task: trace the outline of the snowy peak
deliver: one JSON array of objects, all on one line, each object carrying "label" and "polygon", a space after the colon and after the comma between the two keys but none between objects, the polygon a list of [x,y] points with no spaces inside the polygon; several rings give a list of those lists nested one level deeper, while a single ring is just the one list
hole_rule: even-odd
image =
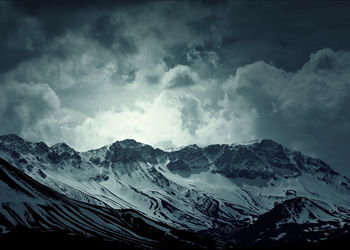
[{"label": "snowy peak", "polygon": [[20,137],[14,134],[8,134],[10,135],[6,135],[0,136],[0,148],[6,150],[11,150],[11,149],[19,151],[23,151],[27,150],[28,145],[27,147],[25,140]]},{"label": "snowy peak", "polygon": [[139,148],[145,146],[145,144],[138,142],[133,139],[124,139],[126,140],[117,141],[112,144],[113,145],[117,145],[123,148]]},{"label": "snowy peak", "polygon": [[4,135],[0,136],[0,141],[2,142],[15,143],[20,142],[24,142],[24,139],[15,134],[6,134],[8,135]]},{"label": "snowy peak", "polygon": [[49,147],[43,142],[38,142],[36,143],[32,143],[33,150],[38,153],[41,154],[45,153],[49,151]]},{"label": "snowy peak", "polygon": [[254,151],[259,155],[264,155],[265,157],[272,158],[277,158],[283,160],[287,160],[287,155],[286,155],[289,150],[286,149],[281,145],[272,140],[264,139],[260,141],[260,142],[252,144],[247,147],[251,148]]},{"label": "snowy peak", "polygon": [[156,163],[157,156],[163,152],[159,149],[155,149],[148,145],[137,142],[129,139],[129,140],[118,141],[109,146],[109,148],[106,154],[106,161],[108,161],[116,163],[120,162],[121,163],[128,163],[142,161],[140,162],[145,162]]},{"label": "snowy peak", "polygon": [[68,145],[65,143],[58,143],[50,147],[51,150],[56,152],[59,153],[65,152],[76,153],[76,151]]},{"label": "snowy peak", "polygon": [[260,146],[260,147],[274,149],[280,150],[284,147],[282,145],[276,142],[271,139],[263,139],[259,141],[257,141],[254,143],[252,144],[256,144]]}]

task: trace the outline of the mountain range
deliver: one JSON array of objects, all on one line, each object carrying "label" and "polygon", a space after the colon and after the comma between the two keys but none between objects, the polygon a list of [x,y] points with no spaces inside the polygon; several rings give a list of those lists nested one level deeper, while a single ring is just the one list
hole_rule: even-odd
[{"label": "mountain range", "polygon": [[5,236],[20,232],[61,232],[65,235],[74,235],[91,239],[101,239],[105,242],[115,242],[123,246],[138,248],[169,248],[167,246],[190,248],[226,248],[238,246],[255,247],[269,247],[303,243],[314,243],[350,237],[350,180],[332,169],[327,163],[283,146],[274,141],[265,139],[242,144],[221,144],[205,146],[190,145],[185,147],[163,150],[129,139],[84,152],[78,152],[63,142],[50,147],[43,142],[29,142],[16,135],[0,135],[0,235]]}]

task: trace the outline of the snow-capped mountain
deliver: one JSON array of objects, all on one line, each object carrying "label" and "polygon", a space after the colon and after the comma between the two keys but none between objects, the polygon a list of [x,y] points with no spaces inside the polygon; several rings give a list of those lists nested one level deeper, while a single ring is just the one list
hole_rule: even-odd
[{"label": "snow-capped mountain", "polygon": [[[332,225],[325,231],[329,237],[334,236],[330,231],[346,227],[350,220],[350,180],[336,172],[324,162],[287,148],[271,140],[264,140],[243,144],[199,146],[195,145],[165,151],[131,140],[119,141],[101,148],[79,153],[64,143],[49,147],[43,142],[36,143],[28,142],[15,135],[0,136],[0,156],[37,181],[74,200],[112,209],[133,209],[152,219],[178,228],[213,236],[228,241],[239,242],[243,244],[254,242],[248,236],[258,232],[267,236],[253,244],[273,242],[286,242],[302,240],[299,235],[288,233],[287,225],[298,225],[315,224],[310,230],[325,225]],[[268,229],[260,226],[270,221],[271,225],[278,225],[278,234],[268,234]],[[346,230],[338,230],[337,235],[347,235]],[[318,240],[328,238],[325,233]],[[317,240],[312,236],[303,240]]]},{"label": "snow-capped mountain", "polygon": [[[193,234],[182,240],[182,232],[166,225],[147,218],[138,212],[133,210],[117,210],[100,206],[93,205],[71,199],[37,182],[33,179],[17,169],[4,160],[0,158],[0,235],[13,234],[17,235],[22,232],[22,237],[15,240],[20,243],[24,238],[32,240],[25,235],[29,233],[38,232],[40,238],[34,238],[42,243],[47,241],[41,237],[49,232],[60,232],[57,240],[62,240],[62,236],[75,235],[83,239],[95,238],[113,242],[113,247],[117,246],[123,249],[139,248],[146,249],[152,249],[160,247],[166,242],[175,242],[177,247],[191,247],[194,245],[201,247],[201,238]],[[37,241],[34,248],[39,249],[46,249],[56,247],[41,244]],[[0,237],[1,246],[4,246],[3,237]],[[28,242],[22,242],[26,244],[28,248]],[[11,245],[12,250],[15,245]]]}]

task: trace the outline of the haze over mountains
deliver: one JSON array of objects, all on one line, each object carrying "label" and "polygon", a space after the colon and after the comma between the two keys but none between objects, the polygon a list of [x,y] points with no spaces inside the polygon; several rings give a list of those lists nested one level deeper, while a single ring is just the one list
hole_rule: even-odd
[{"label": "haze over mountains", "polygon": [[[3,234],[20,227],[30,229],[39,228],[43,230],[63,228],[76,233],[86,232],[97,237],[117,240],[133,238],[138,242],[139,236],[134,226],[124,220],[127,213],[130,218],[137,217],[147,229],[145,245],[149,246],[148,241],[156,240],[159,245],[162,239],[177,239],[181,242],[182,236],[176,236],[176,228],[218,241],[232,244],[269,246],[295,242],[317,242],[322,240],[349,236],[350,208],[350,180],[335,171],[324,162],[287,148],[271,140],[262,140],[244,144],[198,146],[194,145],[165,151],[131,140],[119,141],[101,148],[79,153],[63,142],[49,147],[44,142],[32,143],[12,134],[0,136],[0,157],[6,161],[1,160],[1,230]],[[151,237],[153,231],[158,232],[156,239]],[[85,219],[80,218],[78,213],[83,213]],[[62,221],[66,217],[70,218]]]}]

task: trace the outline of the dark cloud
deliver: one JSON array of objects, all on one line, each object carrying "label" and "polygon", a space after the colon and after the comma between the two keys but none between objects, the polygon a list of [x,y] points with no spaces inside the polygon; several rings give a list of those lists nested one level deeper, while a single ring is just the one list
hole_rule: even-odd
[{"label": "dark cloud", "polygon": [[20,133],[26,129],[37,125],[36,123],[40,121],[47,115],[58,110],[60,104],[57,96],[47,84],[37,84],[33,85],[15,82],[11,82],[0,87],[1,95],[1,107],[0,111],[1,119],[1,133],[10,133],[13,131]]},{"label": "dark cloud", "polygon": [[101,16],[97,18],[97,19],[91,26],[91,35],[106,47],[109,48],[113,45],[115,33],[115,30],[120,30],[116,27],[113,26],[111,22],[111,17],[109,16]]},{"label": "dark cloud", "polygon": [[[169,23],[169,31],[171,31],[175,23],[184,22],[182,37],[187,28],[195,42],[199,38],[207,45],[197,50],[211,51],[215,50],[223,62],[221,73],[228,73],[243,64],[248,64],[260,60],[271,62],[288,70],[295,70],[307,60],[309,54],[322,48],[329,47],[335,50],[346,50],[350,49],[349,41],[350,37],[349,18],[350,3],[338,2],[331,4],[326,2],[310,3],[290,2],[278,3],[274,1],[261,3],[253,2],[221,2],[208,5],[208,2],[195,2],[172,4],[170,9],[165,8],[163,3],[150,1],[144,5],[139,1],[15,1],[3,3],[7,17],[1,23],[1,29],[4,37],[3,41],[9,40],[9,36],[13,37],[17,30],[22,27],[21,20],[26,17],[31,17],[40,24],[40,28],[45,39],[50,39],[63,34],[67,30],[81,30],[85,24],[90,32],[86,35],[97,40],[109,49],[117,40],[118,51],[137,53],[137,48],[132,37],[126,35],[122,32],[131,28],[120,22],[115,22],[111,16],[116,11],[123,11],[132,15],[143,14],[147,11],[152,11],[156,13],[155,17],[159,23]],[[23,48],[7,48],[4,44],[0,44],[4,52],[10,49],[12,56],[8,65],[15,65],[17,61],[21,61],[41,53],[42,45],[35,40],[37,50],[33,52]],[[186,57],[187,41],[185,40],[181,49],[178,42],[169,48],[177,60],[172,64],[181,64],[186,65]],[[155,25],[149,26],[149,19],[143,24],[160,39],[169,39],[171,35],[177,40],[180,34],[171,34],[164,28],[160,28]],[[191,8],[198,18],[190,18],[184,13],[183,8]],[[129,16],[128,20],[137,19],[139,16]],[[6,63],[2,62],[2,69],[6,68]],[[143,5],[154,6],[150,9]],[[198,15],[198,11],[205,14]]]},{"label": "dark cloud", "polygon": [[[231,8],[221,6],[217,6],[217,10],[223,12],[217,22],[217,26],[222,36],[222,49],[219,56],[230,65],[236,65],[244,62],[244,64],[252,63],[258,60],[262,60],[270,62],[289,71],[297,70],[307,59],[310,54],[320,49],[328,47],[338,50],[349,50],[350,28],[348,24],[350,21],[350,17],[346,14],[350,9],[350,3],[344,2],[339,2],[332,4],[326,1],[318,2],[309,2],[301,3],[292,1],[279,3],[267,1],[262,4],[257,4],[256,2],[240,3],[232,3]],[[239,56],[239,60],[235,59]]]},{"label": "dark cloud", "polygon": [[17,12],[9,2],[0,2],[0,27],[2,38],[0,41],[0,73],[8,71],[17,66],[19,62],[36,56],[42,47],[44,42],[40,23],[35,18],[19,16]]},{"label": "dark cloud", "polygon": [[[0,29],[2,34],[2,38],[0,42],[0,52],[2,56],[0,60],[0,73],[16,67],[21,62],[40,55],[45,52],[46,45],[50,40],[62,35],[69,30],[76,32],[87,32],[86,36],[96,39],[104,46],[110,47],[116,39],[117,43],[117,50],[126,53],[130,52],[135,53],[137,50],[131,38],[125,36],[119,32],[123,26],[119,23],[111,23],[111,13],[115,10],[126,8],[131,6],[138,5],[141,1],[130,1],[126,2],[118,1],[102,1],[98,3],[95,1],[40,1],[21,0],[17,1],[7,1],[1,2]],[[82,31],[85,27],[89,31]]]}]

